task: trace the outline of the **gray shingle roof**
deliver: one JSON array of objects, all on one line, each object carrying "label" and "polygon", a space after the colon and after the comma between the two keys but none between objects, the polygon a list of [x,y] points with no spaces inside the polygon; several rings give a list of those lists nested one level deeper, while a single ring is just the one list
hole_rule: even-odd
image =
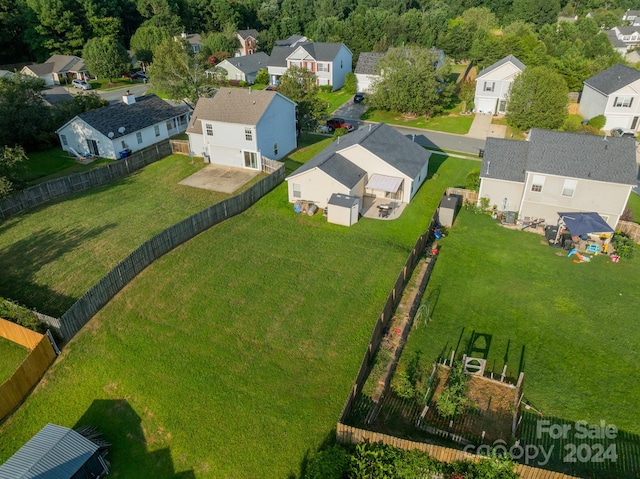
[{"label": "gray shingle roof", "polygon": [[359,74],[363,74],[374,75],[378,73],[377,69],[377,65],[378,61],[386,55],[386,53],[370,52],[361,52],[358,58],[357,64],[354,73]]},{"label": "gray shingle roof", "polygon": [[508,56],[489,66],[483,69],[477,76],[480,77],[487,74],[505,64],[509,62],[513,63],[516,67],[522,71],[527,67],[513,55],[508,55]]},{"label": "gray shingle roof", "polygon": [[635,139],[606,137],[584,134],[532,129],[530,133],[530,139],[526,142],[489,138],[486,143],[481,176],[520,182],[524,181],[524,171],[574,178],[630,185],[636,185],[637,170],[635,148]]},{"label": "gray shingle roof", "polygon": [[58,479],[68,479],[98,450],[98,446],[74,430],[53,424],[47,424],[19,450],[0,467],[0,477],[4,479],[33,479],[37,478]]},{"label": "gray shingle roof", "polygon": [[337,193],[333,193],[329,199],[328,204],[343,207],[350,208],[360,200],[354,196],[345,195]]},{"label": "gray shingle roof", "polygon": [[614,30],[606,30],[605,33],[606,33],[614,48],[622,48],[622,47],[626,48],[627,44],[620,40]]},{"label": "gray shingle roof", "polygon": [[[262,69],[267,69],[269,61],[269,55],[263,52],[259,52],[249,55],[229,58],[224,60],[246,74],[254,73]],[[224,68],[224,65],[217,65]]]},{"label": "gray shingle roof", "polygon": [[277,67],[287,67],[287,63],[286,59],[294,50],[288,46],[274,46],[269,57],[268,66]]},{"label": "gray shingle roof", "polygon": [[306,51],[317,61],[333,61],[344,44],[340,43],[312,42],[314,43],[305,43],[298,46],[302,47]]},{"label": "gray shingle roof", "polygon": [[[136,102],[128,106],[122,102],[80,114],[76,117],[81,119],[105,135],[114,132],[114,139],[143,129],[178,116],[184,113],[189,109],[185,105],[176,107],[154,95],[150,94],[136,98]],[[122,127],[126,128],[123,134],[117,131]]]},{"label": "gray shingle roof", "polygon": [[631,25],[629,26],[620,26],[614,27],[623,35],[632,35],[633,33],[640,32],[640,26],[635,25]]},{"label": "gray shingle roof", "polygon": [[241,38],[245,40],[250,37],[256,39],[259,33],[257,30],[253,29],[247,29],[243,30],[238,30],[237,33]]},{"label": "gray shingle roof", "polygon": [[[296,170],[291,176],[295,176],[331,161],[335,157],[343,158],[339,153],[343,150],[357,144],[366,149],[403,173],[411,178],[415,178],[423,168],[430,156],[430,152],[386,124],[382,123],[357,130],[336,140],[306,163]],[[342,183],[348,186],[346,182]]]},{"label": "gray shingle roof", "polygon": [[263,90],[254,90],[231,88],[220,88],[213,98],[200,98],[193,113],[191,122],[186,132],[203,134],[200,125],[200,120],[206,120],[249,125],[256,125],[262,117],[267,108],[276,96],[280,94],[275,91]]},{"label": "gray shingle roof", "polygon": [[584,83],[599,92],[605,95],[608,95],[640,79],[640,71],[622,64],[618,63],[584,81]]},{"label": "gray shingle roof", "polygon": [[301,41],[307,41],[306,37],[305,37],[301,35],[293,34],[295,35],[292,35],[286,39],[282,40],[278,40],[275,42],[275,46],[285,46],[289,47]]}]

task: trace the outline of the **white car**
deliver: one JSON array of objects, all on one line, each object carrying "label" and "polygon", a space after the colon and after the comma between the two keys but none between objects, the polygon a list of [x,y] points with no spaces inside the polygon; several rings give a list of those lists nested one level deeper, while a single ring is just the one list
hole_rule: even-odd
[{"label": "white car", "polygon": [[84,80],[74,79],[72,82],[72,87],[77,88],[85,90],[90,90],[92,89],[91,85]]}]

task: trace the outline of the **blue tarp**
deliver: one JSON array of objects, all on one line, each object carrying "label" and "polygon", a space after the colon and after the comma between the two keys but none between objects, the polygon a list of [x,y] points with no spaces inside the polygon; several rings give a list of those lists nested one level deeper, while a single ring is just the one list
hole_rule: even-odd
[{"label": "blue tarp", "polygon": [[597,212],[587,212],[585,213],[569,212],[564,213],[560,212],[558,214],[563,221],[573,237],[587,235],[591,233],[613,233],[614,231]]}]

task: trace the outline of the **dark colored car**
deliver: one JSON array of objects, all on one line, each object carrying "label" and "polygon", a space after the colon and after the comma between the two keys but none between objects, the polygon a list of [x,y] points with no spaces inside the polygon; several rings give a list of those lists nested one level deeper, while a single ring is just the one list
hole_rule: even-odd
[{"label": "dark colored car", "polygon": [[363,93],[356,93],[353,100],[355,104],[356,103],[361,103],[364,99],[365,97]]},{"label": "dark colored car", "polygon": [[344,128],[349,132],[353,131],[354,127],[352,124],[345,122],[345,120],[341,118],[335,118],[335,117],[328,120],[327,119],[326,125],[329,127],[330,131],[334,131],[336,129],[340,128]]}]

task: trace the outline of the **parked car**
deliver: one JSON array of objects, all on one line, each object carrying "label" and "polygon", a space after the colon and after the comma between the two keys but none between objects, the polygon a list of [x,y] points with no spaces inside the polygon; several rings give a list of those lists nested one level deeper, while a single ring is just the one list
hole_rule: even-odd
[{"label": "parked car", "polygon": [[339,128],[345,128],[349,132],[353,131],[355,127],[351,124],[344,121],[344,119],[335,117],[327,120],[326,124],[329,128],[330,133],[331,132]]},{"label": "parked car", "polygon": [[90,90],[92,89],[91,85],[84,80],[77,79],[73,79],[75,80],[72,80],[72,87],[77,88],[85,90]]},{"label": "parked car", "polygon": [[143,72],[135,72],[131,74],[131,78],[134,79],[148,80],[148,75],[147,75]]},{"label": "parked car", "polygon": [[637,136],[636,135],[635,131],[629,129],[619,128],[613,128],[610,132],[611,136],[616,137],[629,137],[634,138]]},{"label": "parked car", "polygon": [[356,93],[353,100],[355,104],[356,103],[361,103],[364,99],[365,97],[363,93]]},{"label": "parked car", "polygon": [[324,125],[318,125],[318,127],[316,129],[317,132],[320,133],[326,134],[331,132],[331,128],[327,125],[326,124]]}]

